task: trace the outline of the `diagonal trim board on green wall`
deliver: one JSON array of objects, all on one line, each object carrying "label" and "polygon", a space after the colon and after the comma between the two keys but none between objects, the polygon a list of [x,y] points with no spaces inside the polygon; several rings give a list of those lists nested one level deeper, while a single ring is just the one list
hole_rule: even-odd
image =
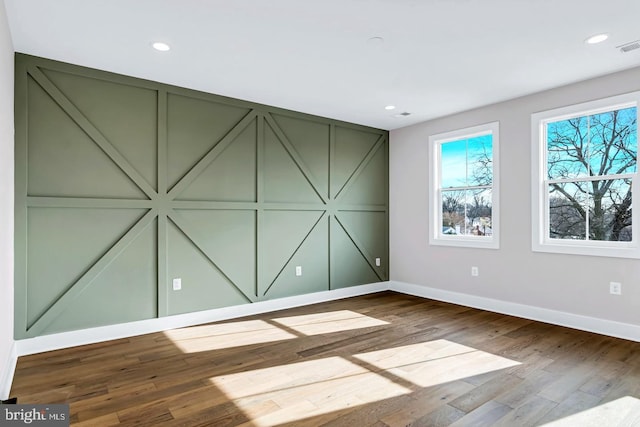
[{"label": "diagonal trim board on green wall", "polygon": [[[212,309],[375,282],[388,279],[388,132],[29,56],[16,53],[16,134],[15,335],[18,339]],[[173,280],[181,278],[182,290],[173,290]],[[302,275],[296,275],[296,267],[302,267]]]}]

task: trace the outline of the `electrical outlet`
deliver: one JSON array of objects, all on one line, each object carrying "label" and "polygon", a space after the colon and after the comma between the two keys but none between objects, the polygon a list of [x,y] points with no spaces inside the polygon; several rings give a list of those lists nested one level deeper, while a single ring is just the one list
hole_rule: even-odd
[{"label": "electrical outlet", "polygon": [[181,278],[174,278],[172,282],[174,292],[175,291],[181,290],[182,287],[181,282]]},{"label": "electrical outlet", "polygon": [[477,266],[472,266],[471,269],[471,275],[475,277],[478,276],[479,276],[479,270]]},{"label": "electrical outlet", "polygon": [[302,267],[300,266],[296,266],[295,271],[295,275],[298,276],[302,276]]},{"label": "electrical outlet", "polygon": [[375,265],[379,267],[381,266],[381,259],[379,258],[375,258]]},{"label": "electrical outlet", "polygon": [[619,295],[621,295],[621,283],[617,282],[610,282],[610,294]]}]

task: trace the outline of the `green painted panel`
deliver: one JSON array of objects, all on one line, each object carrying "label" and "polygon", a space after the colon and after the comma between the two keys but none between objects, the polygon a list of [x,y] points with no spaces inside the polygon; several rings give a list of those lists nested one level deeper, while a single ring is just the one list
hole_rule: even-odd
[{"label": "green painted panel", "polygon": [[172,215],[178,216],[187,222],[196,234],[189,236],[209,258],[213,260],[231,281],[247,295],[256,296],[256,215],[255,211],[226,210],[179,210]]},{"label": "green painted panel", "polygon": [[28,79],[28,157],[27,166],[28,194],[34,196],[100,197],[135,198],[146,198],[144,194],[124,173],[50,97],[34,80]]},{"label": "green painted panel", "polygon": [[[313,211],[295,211],[265,211],[263,216],[261,236],[265,250],[262,256],[264,267],[261,284],[260,295],[262,295],[278,276],[289,260],[323,214],[323,212]],[[317,257],[327,257],[327,252],[318,252]]]},{"label": "green painted panel", "polygon": [[[329,286],[328,245],[328,230],[326,221],[321,221],[314,229],[305,240],[268,291],[265,295],[271,299],[328,290]],[[296,266],[302,267],[302,276],[296,276]]]},{"label": "green painted panel", "polygon": [[157,91],[145,89],[82,76],[43,69],[43,73],[55,84],[106,138],[133,166],[153,188],[157,188]]},{"label": "green painted panel", "polygon": [[50,208],[31,208],[28,212],[28,236],[27,255],[28,259],[26,293],[27,321],[29,325],[39,318],[55,301],[79,279],[81,275],[103,255],[130,228],[141,218],[146,211],[137,209],[72,209]]},{"label": "green painted panel", "polygon": [[46,328],[45,333],[52,333],[135,321],[157,317],[157,269],[155,253],[157,245],[155,226],[148,228],[140,235],[93,281],[89,287],[67,307],[65,311]]},{"label": "green painted panel", "polygon": [[334,279],[332,283],[332,289],[347,287],[361,284],[374,283],[380,280],[374,271],[355,245],[337,222],[334,219],[331,223],[331,249],[333,253],[333,261],[332,266],[334,270]]},{"label": "green painted panel", "polygon": [[186,96],[170,93],[167,100],[168,134],[168,179],[169,187],[173,187],[178,181],[183,176],[243,118],[251,109],[243,108]]},{"label": "green painted panel", "polygon": [[319,197],[298,166],[287,152],[271,128],[267,125],[265,129],[264,178],[264,201],[269,202],[312,203],[317,203],[321,201]]},{"label": "green painted panel", "polygon": [[357,168],[360,163],[364,160],[367,154],[373,147],[381,134],[379,133],[372,133],[360,130],[336,126],[335,135],[336,142],[334,155],[335,159],[332,169],[331,184],[332,197],[337,194]]},{"label": "green painted panel", "polygon": [[345,194],[341,196],[341,202],[347,204],[372,204],[385,205],[387,198],[387,184],[386,169],[387,161],[384,148],[382,144],[359,175],[353,177],[353,181],[345,190]]},{"label": "green painted panel", "polygon": [[[167,299],[169,315],[205,310],[242,304],[249,302],[220,272],[201,251],[196,248],[193,243],[170,221],[168,233],[168,272],[169,282],[167,286],[169,294]],[[171,283],[174,278],[182,278],[182,289],[178,291],[172,291]]]},{"label": "green painted panel", "polygon": [[[387,132],[363,127],[23,55],[16,53],[16,286],[16,339],[52,333],[217,308],[378,281],[387,275]],[[182,291],[171,291],[171,280],[182,278]],[[377,255],[384,260],[382,268],[374,267]],[[302,277],[294,276],[298,264],[303,270]]]},{"label": "green painted panel", "polygon": [[387,236],[387,220],[385,212],[357,211],[344,211],[339,213],[338,218],[349,234],[355,241],[361,245],[361,249],[370,256],[369,262],[375,265],[375,258],[381,258],[381,269],[386,275],[387,257],[387,252],[388,248],[386,236]]},{"label": "green painted panel", "polygon": [[233,201],[256,201],[256,160],[257,124],[255,119],[198,177],[175,199],[182,200]]},{"label": "green painted panel", "polygon": [[309,120],[274,114],[273,117],[288,139],[292,144],[317,182],[322,194],[328,197],[329,161],[330,127],[327,123],[320,123]]}]

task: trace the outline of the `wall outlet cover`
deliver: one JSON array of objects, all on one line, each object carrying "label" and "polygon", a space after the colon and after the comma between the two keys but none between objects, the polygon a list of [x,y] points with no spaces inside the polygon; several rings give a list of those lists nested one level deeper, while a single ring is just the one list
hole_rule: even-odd
[{"label": "wall outlet cover", "polygon": [[610,294],[617,295],[621,295],[621,283],[617,282],[610,282]]}]

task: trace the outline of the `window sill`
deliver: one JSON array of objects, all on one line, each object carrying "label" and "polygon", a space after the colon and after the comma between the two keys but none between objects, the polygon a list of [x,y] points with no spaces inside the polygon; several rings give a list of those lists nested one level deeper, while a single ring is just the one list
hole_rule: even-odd
[{"label": "window sill", "polygon": [[531,249],[535,252],[540,252],[562,254],[570,255],[593,256],[619,258],[640,259],[640,248],[631,245],[619,246],[610,245],[606,246],[594,244],[590,245],[580,245],[577,241],[575,245],[561,242],[546,242],[544,243],[534,243]]},{"label": "window sill", "polygon": [[439,246],[464,247],[469,248],[494,249],[499,249],[499,242],[495,236],[493,237],[453,237],[447,238],[445,237],[431,238],[429,242],[430,245]]}]

